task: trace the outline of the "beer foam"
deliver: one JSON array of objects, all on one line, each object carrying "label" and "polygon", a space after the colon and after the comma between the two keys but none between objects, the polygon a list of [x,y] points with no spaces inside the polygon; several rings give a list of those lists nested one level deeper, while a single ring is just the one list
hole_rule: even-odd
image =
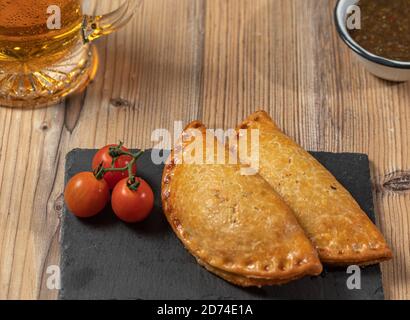
[{"label": "beer foam", "polygon": [[52,5],[58,5],[61,9],[63,19],[66,18],[66,23],[71,23],[75,20],[69,18],[75,15],[78,20],[78,13],[76,16],[75,11],[80,7],[80,0],[0,0],[0,28],[24,28],[42,25],[46,25],[49,15],[47,12],[47,8]]}]

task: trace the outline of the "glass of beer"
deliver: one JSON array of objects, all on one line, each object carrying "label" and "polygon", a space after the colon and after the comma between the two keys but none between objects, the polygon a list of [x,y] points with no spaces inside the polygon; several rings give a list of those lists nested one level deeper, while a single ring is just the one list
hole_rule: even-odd
[{"label": "glass of beer", "polygon": [[129,21],[142,0],[0,0],[0,106],[13,107],[33,107],[44,106],[57,103],[69,94],[85,88],[94,75],[97,67],[97,57],[95,47],[90,43],[95,39],[115,31]]}]

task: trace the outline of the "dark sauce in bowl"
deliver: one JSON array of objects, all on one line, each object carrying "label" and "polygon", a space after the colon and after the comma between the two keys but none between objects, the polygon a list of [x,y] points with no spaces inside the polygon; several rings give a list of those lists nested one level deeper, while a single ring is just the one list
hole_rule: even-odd
[{"label": "dark sauce in bowl", "polygon": [[361,47],[374,54],[388,59],[406,62],[410,62],[410,0],[360,0],[358,4],[361,12],[361,29],[353,30],[348,30],[351,36]]}]

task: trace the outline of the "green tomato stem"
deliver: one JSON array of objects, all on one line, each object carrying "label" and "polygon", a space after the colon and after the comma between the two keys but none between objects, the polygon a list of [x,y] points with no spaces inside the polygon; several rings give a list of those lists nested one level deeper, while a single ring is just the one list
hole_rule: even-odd
[{"label": "green tomato stem", "polygon": [[134,181],[130,180],[128,184],[127,184],[129,189],[133,191],[137,191],[141,183],[139,183],[141,182],[137,180],[136,182],[134,178]]},{"label": "green tomato stem", "polygon": [[97,180],[99,180],[103,179],[105,172],[105,170],[103,166],[103,163],[101,162],[97,169],[94,172],[94,176],[95,176]]},{"label": "green tomato stem", "polygon": [[[136,177],[132,169],[138,158],[140,158],[144,152],[144,149],[134,154],[130,152],[122,150],[123,142],[120,141],[118,145],[114,147],[110,147],[109,153],[112,158],[111,168],[104,168],[102,162],[100,165],[95,171],[94,174],[97,179],[102,179],[107,172],[119,172],[128,171],[129,179],[130,183],[127,185],[131,190],[136,191],[141,183],[135,179]],[[116,161],[119,156],[127,155],[133,158],[125,167],[119,168],[114,167]]]}]

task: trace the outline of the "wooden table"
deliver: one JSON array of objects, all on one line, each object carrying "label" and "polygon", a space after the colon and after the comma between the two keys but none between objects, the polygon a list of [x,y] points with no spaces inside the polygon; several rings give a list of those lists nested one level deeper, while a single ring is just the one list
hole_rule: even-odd
[{"label": "wooden table", "polygon": [[59,264],[59,231],[63,200],[65,154],[72,149],[79,147],[99,147],[122,139],[129,147],[152,147],[151,132],[157,128],[173,129],[174,121],[200,119],[211,127],[230,128],[259,107],[267,110],[284,130],[309,150],[360,152],[370,154],[375,204],[379,217],[378,223],[394,251],[394,261],[382,265],[386,297],[392,299],[410,299],[410,83],[394,84],[379,80],[366,72],[354,59],[345,45],[338,39],[333,22],[334,0],[146,0],[132,23],[115,35],[99,40],[100,65],[97,77],[85,92],[71,97],[61,104],[47,109],[35,110],[15,110],[0,108],[0,298],[55,299],[58,291],[46,289],[47,267]]}]

